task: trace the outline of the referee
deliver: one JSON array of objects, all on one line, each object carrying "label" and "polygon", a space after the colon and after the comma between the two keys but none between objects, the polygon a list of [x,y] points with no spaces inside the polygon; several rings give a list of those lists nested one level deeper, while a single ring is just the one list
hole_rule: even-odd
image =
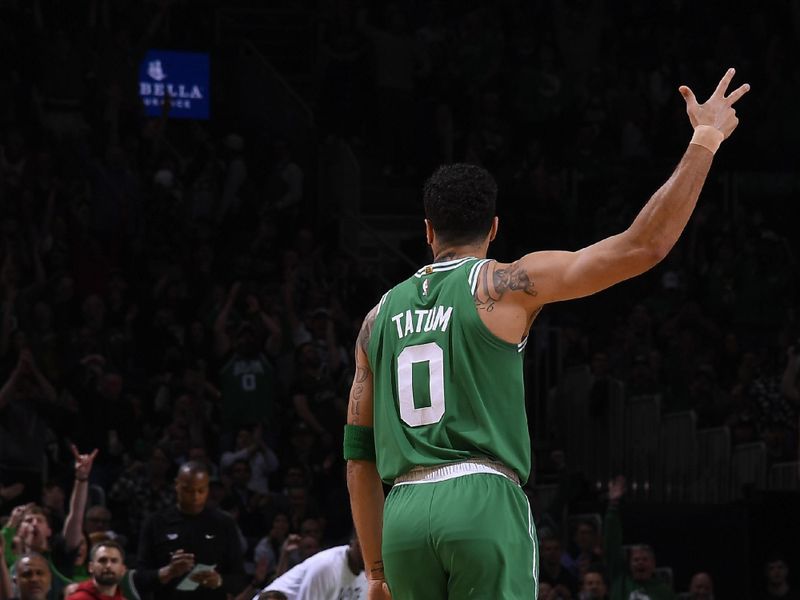
[{"label": "referee", "polygon": [[232,518],[218,509],[206,507],[209,489],[209,472],[204,464],[193,461],[182,464],[175,481],[177,506],[149,515],[143,526],[139,545],[138,572],[144,579],[142,591],[151,592],[154,600],[225,600],[227,593],[236,596],[244,586],[244,570],[242,552],[236,525]]}]

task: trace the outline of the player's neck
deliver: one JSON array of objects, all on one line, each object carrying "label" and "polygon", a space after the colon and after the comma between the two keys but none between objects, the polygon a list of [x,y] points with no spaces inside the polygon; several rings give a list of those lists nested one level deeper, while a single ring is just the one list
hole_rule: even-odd
[{"label": "player's neck", "polygon": [[438,263],[447,261],[473,257],[478,258],[485,258],[487,249],[480,246],[469,245],[471,246],[461,246],[444,248],[434,251],[434,263]]}]

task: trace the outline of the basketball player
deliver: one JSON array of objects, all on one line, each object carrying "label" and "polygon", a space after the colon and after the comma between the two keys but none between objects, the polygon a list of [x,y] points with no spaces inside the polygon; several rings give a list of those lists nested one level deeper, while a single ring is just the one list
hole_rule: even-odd
[{"label": "basketball player", "polygon": [[[547,251],[531,253],[508,265],[484,258],[499,226],[495,211],[496,184],[486,170],[462,163],[439,168],[424,186],[426,236],[435,260],[386,293],[365,319],[356,346],[356,372],[350,395],[344,447],[352,509],[364,556],[370,599],[426,600],[480,598],[535,599],[538,574],[537,542],[528,504],[522,488],[532,466],[523,391],[523,352],[532,322],[545,304],[587,296],[649,270],[667,255],[688,222],[717,150],[739,123],[732,105],[750,89],[747,83],[725,96],[735,70],[729,69],[705,104],[699,104],[689,87],[680,86],[694,134],[673,175],[658,189],[626,230],[576,252]],[[382,482],[394,485],[384,505]]]}]

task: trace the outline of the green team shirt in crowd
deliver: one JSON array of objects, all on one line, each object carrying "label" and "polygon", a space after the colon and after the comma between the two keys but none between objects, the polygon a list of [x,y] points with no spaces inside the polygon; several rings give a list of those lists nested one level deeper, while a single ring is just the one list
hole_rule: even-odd
[{"label": "green team shirt in crowd", "polygon": [[387,484],[416,466],[431,466],[472,459],[487,458],[502,463],[516,472],[523,484],[528,479],[531,463],[529,431],[527,423],[523,375],[523,353],[526,341],[516,344],[503,341],[489,331],[478,314],[473,297],[479,271],[489,260],[465,258],[428,265],[386,293],[380,301],[368,348],[368,356],[374,377],[374,428],[377,470]]},{"label": "green team shirt in crowd", "polygon": [[223,398],[222,409],[223,426],[230,431],[259,422],[263,423],[271,419],[275,392],[275,379],[274,372],[267,358],[262,353],[252,357],[245,357],[234,353],[220,369],[220,380]]}]

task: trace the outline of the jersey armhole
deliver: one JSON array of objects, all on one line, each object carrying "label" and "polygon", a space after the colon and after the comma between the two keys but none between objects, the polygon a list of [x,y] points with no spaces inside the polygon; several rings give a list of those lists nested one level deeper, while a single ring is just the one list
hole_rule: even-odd
[{"label": "jersey armhole", "polygon": [[467,279],[468,288],[471,299],[473,303],[474,313],[474,318],[479,322],[478,326],[483,335],[493,342],[500,345],[505,348],[514,350],[519,353],[524,350],[529,336],[526,335],[521,342],[515,344],[502,339],[492,332],[480,316],[477,308],[474,304],[474,298],[477,288],[481,271],[487,264],[494,261],[494,259],[479,259],[470,267]]}]

